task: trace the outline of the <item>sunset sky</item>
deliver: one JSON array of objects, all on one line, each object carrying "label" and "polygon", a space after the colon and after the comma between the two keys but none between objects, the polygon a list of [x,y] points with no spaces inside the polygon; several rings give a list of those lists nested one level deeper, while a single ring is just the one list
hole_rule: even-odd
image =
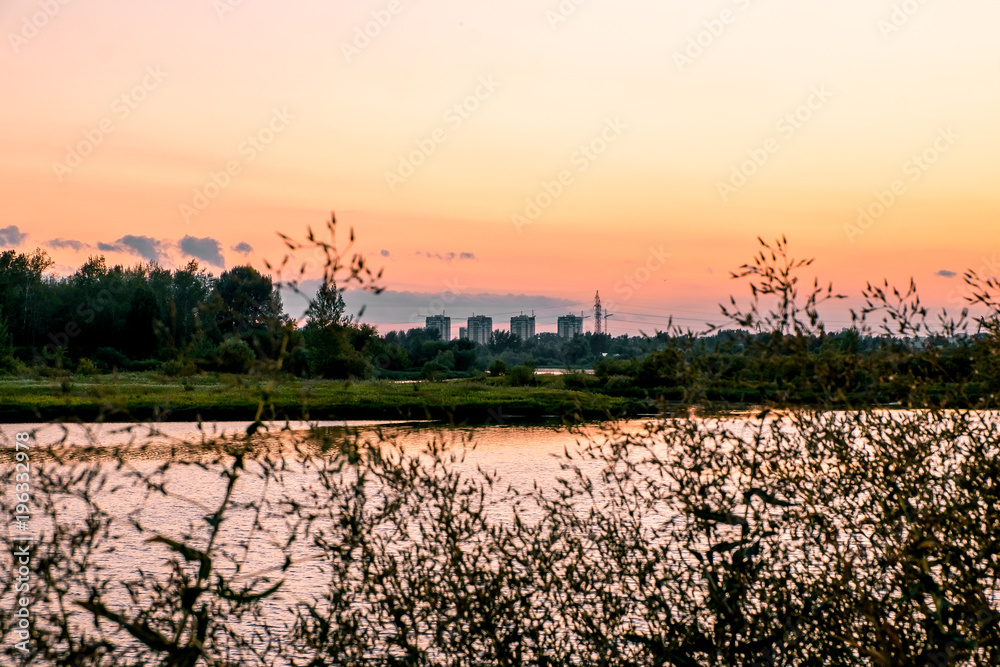
[{"label": "sunset sky", "polygon": [[673,314],[685,326],[716,319],[717,303],[745,290],[727,276],[757,249],[756,238],[786,234],[796,255],[817,258],[816,271],[843,292],[857,294],[867,280],[916,281],[925,302],[957,306],[964,269],[1000,273],[1000,39],[1000,4],[993,0],[879,0],[549,1],[395,0],[278,3],[261,0],[181,0],[172,4],[115,0],[9,0],[0,4],[0,247],[45,248],[67,274],[96,252],[122,264],[154,259],[171,268],[195,257],[212,271],[283,256],[277,231],[302,238],[307,225],[321,227],[332,211],[358,234],[358,248],[384,269],[385,300],[372,299],[366,317],[382,324],[403,325],[443,303],[449,315],[492,314],[503,328],[508,314],[535,308],[540,330],[554,330],[555,316],[588,307],[596,290],[613,306],[612,333],[649,331]]}]

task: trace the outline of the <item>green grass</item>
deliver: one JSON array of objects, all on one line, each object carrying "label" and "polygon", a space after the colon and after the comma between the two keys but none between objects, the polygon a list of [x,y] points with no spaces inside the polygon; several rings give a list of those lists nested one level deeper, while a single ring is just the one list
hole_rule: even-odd
[{"label": "green grass", "polygon": [[71,419],[120,421],[157,419],[169,421],[210,420],[253,420],[263,399],[266,407],[261,417],[283,419],[434,419],[468,423],[480,423],[513,417],[536,418],[552,416],[575,419],[597,419],[634,413],[641,407],[626,399],[564,389],[556,379],[540,378],[536,387],[511,387],[498,380],[456,380],[444,382],[396,383],[385,381],[352,382],[313,380],[288,380],[272,383],[255,376],[204,375],[185,378],[168,378],[155,373],[34,379],[0,379],[0,422],[67,420]]}]

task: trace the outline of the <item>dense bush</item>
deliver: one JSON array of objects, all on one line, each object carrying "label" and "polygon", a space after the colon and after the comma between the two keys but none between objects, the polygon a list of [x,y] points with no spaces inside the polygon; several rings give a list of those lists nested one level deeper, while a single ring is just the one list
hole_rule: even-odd
[{"label": "dense bush", "polygon": [[494,359],[489,365],[487,370],[490,375],[494,377],[499,377],[505,375],[508,370],[507,364],[503,361],[499,359]]},{"label": "dense bush", "polygon": [[621,376],[634,374],[635,365],[635,361],[631,359],[613,359],[603,358],[594,362],[594,373],[597,377],[605,380],[610,376],[617,375]]},{"label": "dense bush", "polygon": [[219,349],[219,368],[224,371],[232,373],[246,373],[256,358],[255,353],[247,343],[238,337],[230,337],[223,341]]},{"label": "dense bush", "polygon": [[206,369],[214,367],[218,362],[220,346],[203,333],[199,333],[190,343],[187,350],[187,356],[197,365]]},{"label": "dense bush", "polygon": [[95,354],[96,363],[100,365],[102,369],[111,370],[116,369],[122,371],[129,370],[132,365],[131,360],[119,351],[110,347],[98,347]]},{"label": "dense bush", "polygon": [[448,372],[446,367],[435,361],[429,361],[424,364],[421,371],[421,377],[426,380],[437,382],[443,380]]},{"label": "dense bush", "polygon": [[86,358],[81,358],[77,364],[75,372],[78,374],[87,376],[94,375],[100,372],[100,370],[94,362]]},{"label": "dense bush", "polygon": [[172,359],[161,363],[161,372],[166,375],[172,377],[191,376],[198,372],[196,365],[189,360],[183,359]]},{"label": "dense bush", "polygon": [[528,365],[518,365],[508,370],[506,375],[508,383],[512,386],[529,386],[533,385],[535,381],[534,372],[534,368]]},{"label": "dense bush", "polygon": [[579,390],[585,391],[594,388],[600,384],[600,379],[592,375],[581,372],[570,372],[561,376],[562,383],[566,389]]}]

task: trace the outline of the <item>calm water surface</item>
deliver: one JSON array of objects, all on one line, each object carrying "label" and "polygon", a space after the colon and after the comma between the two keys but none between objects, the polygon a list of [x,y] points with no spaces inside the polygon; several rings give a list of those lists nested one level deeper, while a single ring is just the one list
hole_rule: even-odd
[{"label": "calm water surface", "polygon": [[[144,572],[163,577],[171,551],[147,539],[158,534],[182,540],[185,533],[193,534],[192,546],[200,546],[208,532],[204,518],[216,511],[226,485],[219,466],[174,465],[159,478],[168,494],[151,491],[137,479],[155,474],[170,460],[209,462],[200,443],[217,438],[241,438],[247,429],[246,421],[211,424],[194,423],[70,425],[0,424],[0,440],[8,448],[16,432],[31,431],[37,448],[32,455],[33,466],[47,472],[67,471],[76,466],[102,464],[108,482],[96,496],[102,509],[117,520],[109,539],[101,549],[99,576],[116,584],[106,599],[125,607],[129,602],[118,582],[135,581]],[[561,478],[568,478],[565,454],[575,452],[588,441],[602,442],[609,425],[589,425],[573,429],[557,426],[510,425],[445,428],[429,423],[369,421],[268,424],[263,439],[276,451],[291,455],[280,482],[262,479],[251,461],[232,497],[238,506],[223,525],[220,547],[245,565],[246,571],[274,571],[284,560],[282,545],[290,527],[280,510],[261,515],[262,528],[253,526],[257,507],[263,507],[262,499],[289,498],[311,504],[310,491],[323,490],[315,468],[302,469],[291,446],[320,434],[333,441],[355,437],[374,441],[386,438],[399,443],[407,453],[419,454],[430,442],[446,443],[456,455],[455,467],[473,477],[481,470],[499,477],[496,503],[487,497],[487,514],[497,522],[508,521],[514,509],[503,490],[508,486],[526,491],[537,485],[544,493],[557,493]],[[279,617],[295,601],[315,600],[330,579],[317,557],[317,548],[304,539],[291,548],[298,565],[277,575],[286,580],[280,594],[267,603]],[[749,438],[760,424],[752,415],[735,415],[712,422],[731,434]],[[616,423],[617,432],[648,437],[649,419]],[[600,489],[600,463],[577,461]],[[44,446],[65,445],[62,463],[45,457]],[[84,518],[80,505],[65,504],[64,522]],[[380,487],[374,482],[366,490],[376,502],[380,495]],[[131,452],[117,460],[111,453],[124,446]],[[35,526],[45,538],[46,526],[41,520]],[[531,506],[521,517],[531,524]],[[134,522],[142,525],[142,532],[135,531]],[[74,461],[75,449],[82,455]]]},{"label": "calm water surface", "polygon": [[[136,476],[153,474],[178,451],[180,460],[192,461],[199,458],[198,443],[219,438],[239,438],[245,433],[248,422],[205,424],[179,422],[155,424],[7,424],[0,426],[0,439],[9,447],[16,432],[32,432],[36,450],[32,453],[34,467],[53,472],[79,465],[94,465],[105,458],[103,469],[109,480],[97,497],[102,509],[118,519],[107,553],[102,559],[103,575],[121,581],[135,579],[139,571],[163,573],[170,552],[161,545],[146,541],[155,534],[176,538],[186,531],[206,537],[204,517],[215,511],[226,487],[217,466],[176,465],[161,477],[168,494],[149,492]],[[601,438],[600,424],[571,429],[555,426],[480,426],[469,428],[443,428],[426,423],[373,421],[270,423],[265,439],[286,444],[285,453],[292,454],[290,442],[306,438],[316,426],[335,439],[353,434],[369,441],[387,437],[399,442],[407,452],[418,453],[431,442],[446,443],[455,452],[465,452],[455,466],[471,475],[479,468],[499,476],[502,483],[527,491],[536,483],[543,488],[556,489],[559,477],[568,475],[562,468],[565,453],[574,451],[589,438]],[[264,523],[274,530],[253,530],[253,509],[264,496],[306,497],[304,490],[318,486],[315,470],[303,471],[294,464],[285,473],[281,489],[263,484],[251,464],[237,487],[234,500],[248,506],[231,514],[222,531],[223,546],[232,549],[250,544],[246,567],[267,569],[284,560],[275,545],[287,534],[283,516],[264,517]],[[313,597],[325,578],[318,565],[298,566],[283,590],[284,601]],[[501,522],[510,516],[512,507],[499,503],[487,512]],[[62,464],[44,457],[45,446],[64,446]],[[639,433],[647,422],[636,421],[619,424],[622,430]],[[120,447],[129,452],[120,466],[112,453]],[[64,518],[77,513],[83,518],[80,506],[69,503]],[[73,449],[88,453],[74,462]],[[142,534],[132,528],[132,520],[142,524]],[[46,532],[46,522],[37,521],[34,527]],[[532,520],[531,511],[522,517]],[[584,467],[599,468],[593,462]]]}]

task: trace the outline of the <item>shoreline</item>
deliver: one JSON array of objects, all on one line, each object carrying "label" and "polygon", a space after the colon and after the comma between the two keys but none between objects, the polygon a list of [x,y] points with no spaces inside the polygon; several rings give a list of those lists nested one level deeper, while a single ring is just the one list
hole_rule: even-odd
[{"label": "shoreline", "polygon": [[461,424],[486,424],[510,421],[565,419],[572,421],[600,421],[649,413],[649,406],[639,400],[544,385],[521,387],[459,381],[404,384],[383,382],[305,381],[294,380],[271,383],[259,377],[221,377],[169,378],[141,375],[124,377],[102,376],[80,376],[39,380],[0,380],[0,423],[45,423],[56,421],[111,422],[160,421],[164,422],[286,420],[425,420]]}]

